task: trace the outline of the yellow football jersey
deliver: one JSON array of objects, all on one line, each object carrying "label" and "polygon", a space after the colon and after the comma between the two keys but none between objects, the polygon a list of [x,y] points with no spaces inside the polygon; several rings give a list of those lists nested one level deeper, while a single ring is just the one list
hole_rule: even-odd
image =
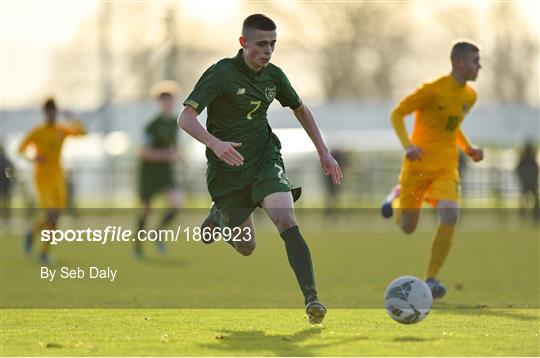
[{"label": "yellow football jersey", "polygon": [[465,116],[475,104],[477,97],[476,92],[468,85],[460,85],[450,74],[423,85],[414,92],[402,100],[394,110],[392,115],[402,117],[414,112],[414,125],[410,141],[424,151],[421,162],[410,162],[404,159],[404,165],[419,168],[426,171],[456,168],[458,161],[458,140],[462,143],[467,140],[461,133],[461,124]]},{"label": "yellow football jersey", "polygon": [[33,146],[35,150],[35,154],[36,158],[35,162],[34,183],[35,185],[40,207],[45,208],[61,208],[65,206],[66,190],[65,180],[60,161],[61,151],[65,138],[69,135],[80,135],[85,134],[85,128],[76,122],[65,123],[43,124],[36,127],[25,137],[19,148],[19,152],[24,153],[28,147]]},{"label": "yellow football jersey", "polygon": [[20,153],[24,153],[28,147],[32,146],[35,148],[36,158],[41,158],[35,162],[36,176],[40,173],[46,173],[48,174],[61,171],[60,157],[62,148],[65,138],[69,135],[80,135],[85,134],[85,129],[77,123],[55,123],[53,124],[43,124],[38,126],[31,130],[29,134],[23,140],[19,148]]}]

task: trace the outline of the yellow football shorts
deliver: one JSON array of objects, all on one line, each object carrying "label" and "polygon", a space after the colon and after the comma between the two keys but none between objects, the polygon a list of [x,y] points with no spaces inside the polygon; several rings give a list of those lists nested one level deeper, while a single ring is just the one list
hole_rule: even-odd
[{"label": "yellow football shorts", "polygon": [[66,203],[66,185],[64,177],[62,174],[50,175],[50,172],[48,175],[40,174],[36,175],[34,179],[40,208],[64,208]]},{"label": "yellow football shorts", "polygon": [[404,169],[400,175],[400,183],[401,189],[397,206],[400,208],[420,208],[425,200],[431,207],[436,207],[438,201],[450,201],[459,202],[460,198],[460,184],[457,169],[430,171]]}]

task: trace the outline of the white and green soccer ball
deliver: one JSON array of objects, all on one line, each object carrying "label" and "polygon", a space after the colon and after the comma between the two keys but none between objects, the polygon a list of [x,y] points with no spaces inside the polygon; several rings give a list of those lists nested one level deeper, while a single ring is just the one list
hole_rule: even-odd
[{"label": "white and green soccer ball", "polygon": [[413,276],[401,276],[390,283],[387,288],[384,297],[384,305],[390,317],[396,321],[403,324],[412,324],[420,322],[429,314],[433,300],[430,288],[423,280]]}]

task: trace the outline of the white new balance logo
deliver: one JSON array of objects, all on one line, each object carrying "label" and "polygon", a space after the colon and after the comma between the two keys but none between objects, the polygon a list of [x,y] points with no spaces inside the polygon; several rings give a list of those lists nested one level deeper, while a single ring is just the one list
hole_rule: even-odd
[{"label": "white new balance logo", "polygon": [[239,95],[244,95],[246,93],[246,89],[244,88],[240,88],[238,89],[236,94]]}]

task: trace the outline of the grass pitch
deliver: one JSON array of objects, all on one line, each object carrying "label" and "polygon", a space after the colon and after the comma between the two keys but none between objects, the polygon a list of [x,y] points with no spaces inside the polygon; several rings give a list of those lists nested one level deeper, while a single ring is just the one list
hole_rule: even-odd
[{"label": "grass pitch", "polygon": [[299,309],[210,309],[206,310],[184,309],[89,310],[72,309],[68,310],[3,310],[2,315],[2,356],[130,356],[314,356],[538,356],[540,352],[539,341],[539,310],[499,310],[489,309],[467,310],[434,310],[421,324],[406,326],[391,321],[382,309],[343,309],[331,310],[322,328],[310,328]]},{"label": "grass pitch", "polygon": [[[450,289],[445,299],[436,302],[426,321],[408,327],[393,322],[382,308],[382,295],[387,284],[398,276],[408,274],[423,277],[436,218],[427,212],[417,232],[411,236],[402,235],[394,225],[366,212],[331,218],[312,213],[299,216],[303,234],[310,245],[321,299],[330,309],[323,327],[310,327],[304,316],[299,289],[288,265],[282,241],[264,219],[256,217],[258,247],[251,257],[242,257],[225,244],[171,243],[167,257],[159,257],[151,244],[145,245],[147,260],[133,260],[130,245],[59,245],[53,248],[58,266],[112,266],[119,270],[116,282],[81,280],[47,282],[39,278],[40,264],[22,254],[20,232],[3,233],[1,244],[1,313],[0,356],[11,356],[300,356],[540,356],[539,229],[520,220],[511,213],[483,213],[463,213],[450,256],[440,276]],[[95,219],[100,223],[133,224],[133,212],[123,218],[112,213]],[[182,224],[195,225],[203,213],[193,214],[193,223],[186,212]],[[63,228],[82,221],[65,218]]]}]

